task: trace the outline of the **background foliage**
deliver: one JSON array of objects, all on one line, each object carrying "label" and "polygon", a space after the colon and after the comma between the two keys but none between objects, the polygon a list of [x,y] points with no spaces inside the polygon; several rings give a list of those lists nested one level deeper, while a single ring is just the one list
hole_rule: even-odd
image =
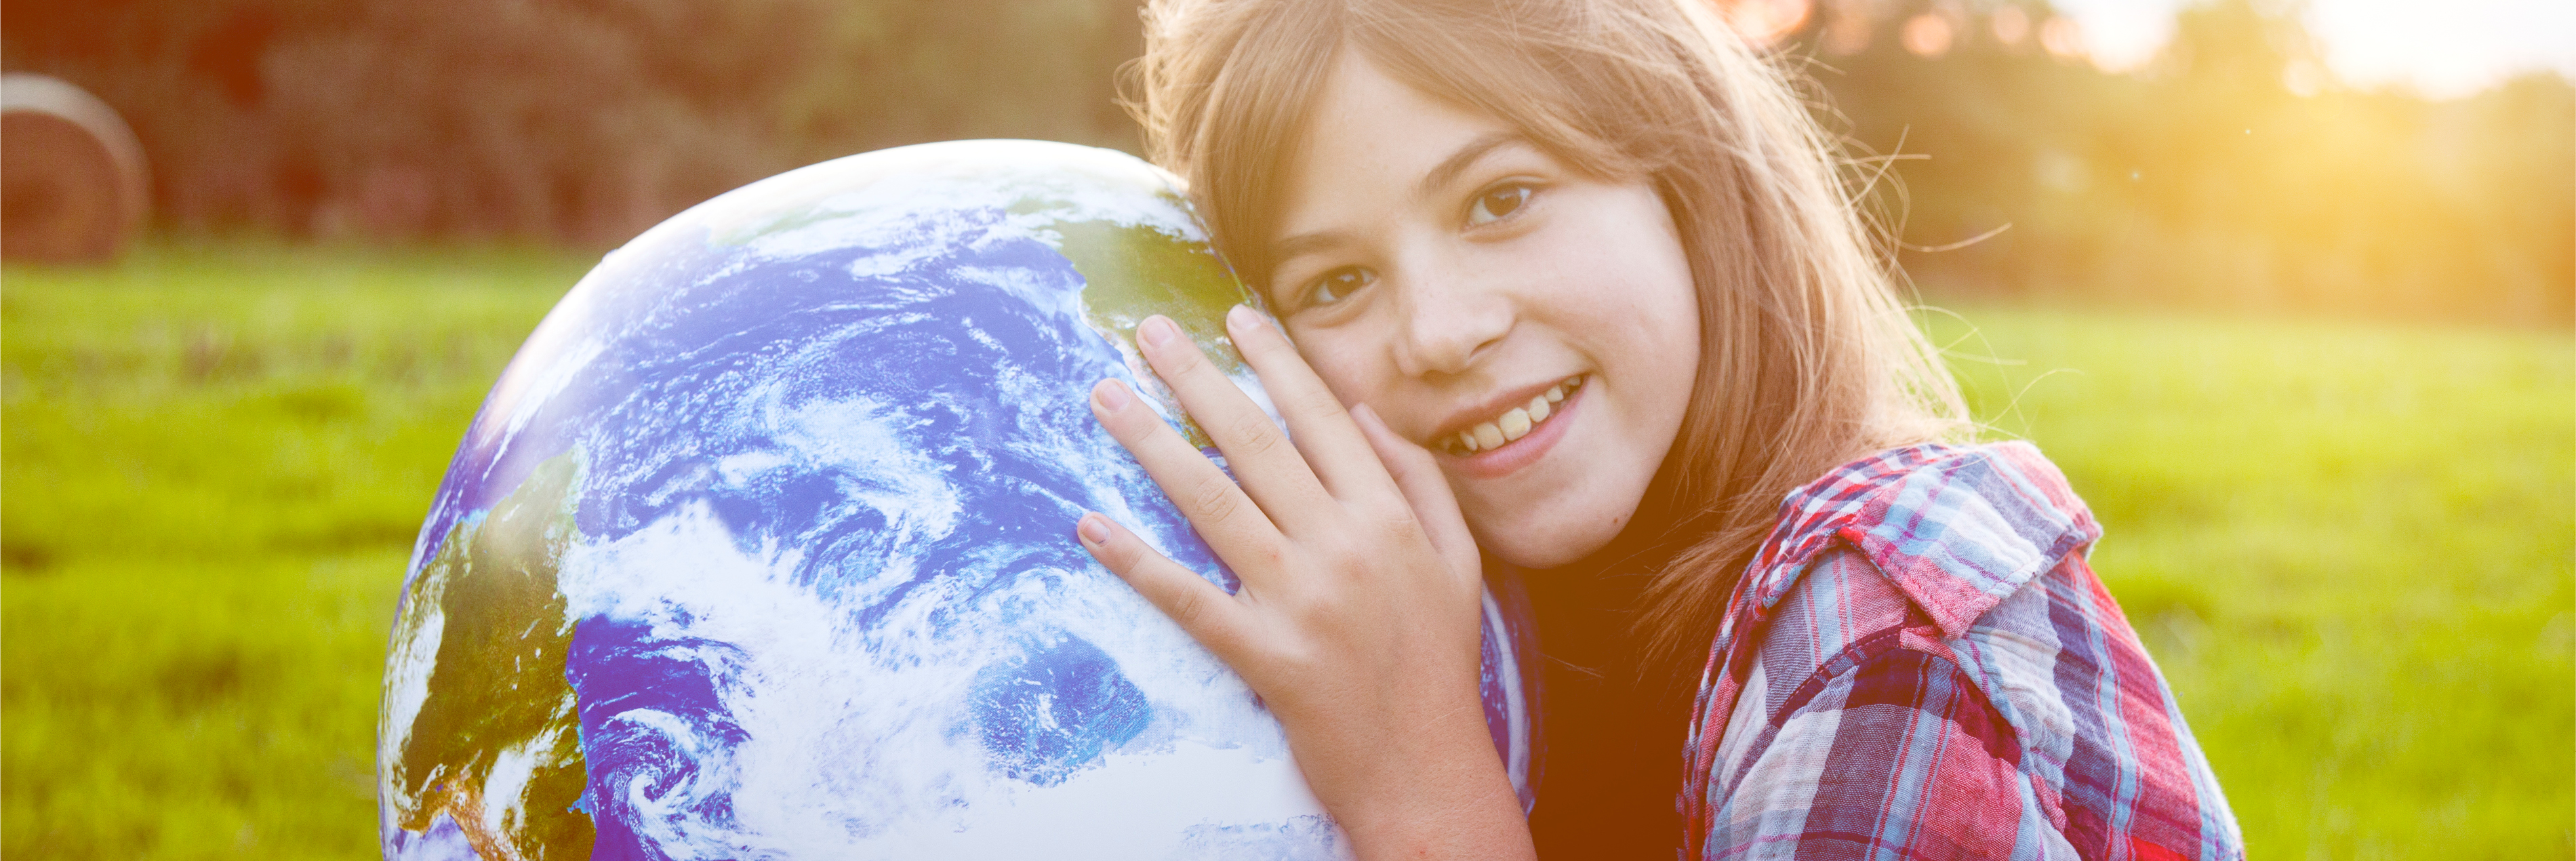
[{"label": "background foliage", "polygon": [[[761,176],[837,155],[926,140],[1004,135],[1134,148],[1134,132],[1114,103],[1117,66],[1141,48],[1132,0],[91,0],[0,6],[0,66],[56,74],[87,87],[128,115],[154,161],[160,213],[185,233],[254,228],[293,235],[394,237],[510,236],[604,249],[693,202]],[[2434,102],[2399,90],[2356,91],[2334,83],[2298,22],[2296,0],[2215,0],[2183,11],[2165,54],[2138,74],[2108,74],[2052,45],[2065,25],[2042,0],[1822,0],[1778,46],[1819,81],[1818,103],[1861,152],[1898,157],[1884,202],[1897,241],[1923,249],[2003,231],[1959,250],[1901,255],[1930,295],[2067,299],[2098,305],[2207,307],[2570,326],[2576,316],[2576,88],[2555,74],[2532,74],[2468,98]]]},{"label": "background foliage", "polygon": [[883,146],[959,137],[1038,137],[1117,146],[1134,136],[1113,100],[1115,67],[1142,46],[1133,4],[1103,0],[844,2],[837,0],[96,0],[80,3],[13,3],[0,10],[0,60],[12,71],[46,71],[88,88],[127,115],[154,161],[160,212],[188,232],[253,227],[299,235],[405,238],[499,235],[610,247],[695,201],[792,166]]},{"label": "background foliage", "polygon": [[[2173,39],[2149,66],[2135,74],[2106,74],[2041,44],[2054,15],[2035,2],[1969,8],[1946,2],[1865,19],[1866,47],[1843,55],[1829,26],[1809,28],[1789,50],[1816,60],[1812,70],[1863,152],[1922,156],[1897,168],[1909,195],[1889,208],[1908,245],[1942,247],[2000,230],[1988,240],[1941,253],[1902,253],[1903,264],[1932,295],[2084,300],[2121,307],[2159,306],[2476,320],[2562,326],[2576,321],[2576,88],[2554,73],[2532,73],[2463,99],[2434,102],[2400,90],[2358,91],[2335,86],[2289,3],[2220,0],[2182,10]],[[1904,30],[1935,22],[1951,36],[1935,57],[1909,51]]]}]

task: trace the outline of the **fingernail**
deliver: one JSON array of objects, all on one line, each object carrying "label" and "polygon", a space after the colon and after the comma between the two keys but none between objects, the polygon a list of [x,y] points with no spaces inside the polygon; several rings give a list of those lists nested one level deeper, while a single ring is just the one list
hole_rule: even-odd
[{"label": "fingernail", "polygon": [[1130,402],[1130,396],[1123,384],[1116,380],[1110,379],[1096,383],[1093,393],[1094,399],[1103,411],[1113,413],[1121,411],[1127,407]]},{"label": "fingernail", "polygon": [[1085,542],[1094,545],[1103,545],[1110,537],[1110,531],[1104,516],[1094,513],[1088,513],[1078,523],[1077,532]]},{"label": "fingernail", "polygon": [[1230,309],[1227,316],[1229,324],[1237,329],[1252,330],[1260,327],[1263,323],[1259,315],[1246,305],[1238,304]]},{"label": "fingernail", "polygon": [[1149,346],[1161,348],[1181,333],[1176,324],[1168,318],[1157,315],[1146,320],[1139,328],[1139,337]]}]

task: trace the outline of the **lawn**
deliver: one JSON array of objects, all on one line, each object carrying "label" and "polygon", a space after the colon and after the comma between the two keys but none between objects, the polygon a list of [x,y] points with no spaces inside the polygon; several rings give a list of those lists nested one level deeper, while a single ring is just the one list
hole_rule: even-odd
[{"label": "lawn", "polygon": [[[12,858],[365,857],[375,852],[372,737],[384,639],[408,545],[461,430],[514,347],[588,263],[558,254],[490,249],[399,252],[233,245],[151,247],[114,269],[0,271],[0,710],[0,855]],[[2095,562],[2157,652],[2260,857],[2566,857],[2576,850],[2576,338],[2544,332],[1979,308],[1927,318],[1996,434],[2033,438],[2066,469],[2108,527]]]}]

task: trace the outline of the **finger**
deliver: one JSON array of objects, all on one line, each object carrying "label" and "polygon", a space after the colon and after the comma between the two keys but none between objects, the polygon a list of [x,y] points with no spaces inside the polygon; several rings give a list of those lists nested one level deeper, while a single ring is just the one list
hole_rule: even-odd
[{"label": "finger", "polygon": [[1274,553],[1281,541],[1280,531],[1232,479],[1149,408],[1145,407],[1123,383],[1105,379],[1094,386],[1090,402],[1096,418],[1134,457],[1207,542],[1243,576],[1266,576],[1267,570],[1241,563]]},{"label": "finger", "polygon": [[1350,410],[1355,428],[1364,435],[1433,545],[1454,570],[1481,576],[1481,557],[1449,483],[1430,452],[1394,433],[1370,407],[1361,403]]},{"label": "finger", "polygon": [[1286,523],[1300,512],[1312,511],[1329,499],[1302,454],[1289,444],[1288,434],[1208,358],[1169,318],[1156,314],[1138,326],[1138,340],[1150,363],[1196,422],[1217,445],[1247,492],[1278,522]]},{"label": "finger", "polygon": [[1077,540],[1100,562],[1183,628],[1196,640],[1230,664],[1245,644],[1244,633],[1248,627],[1245,609],[1219,587],[1184,566],[1175,563],[1128,530],[1099,513],[1087,513],[1077,522]]},{"label": "finger", "polygon": [[1370,444],[1352,423],[1350,414],[1280,330],[1247,306],[1237,304],[1227,316],[1229,334],[1249,365],[1253,367],[1287,424],[1293,439],[1327,492],[1344,499],[1385,486],[1386,472],[1375,463]]}]

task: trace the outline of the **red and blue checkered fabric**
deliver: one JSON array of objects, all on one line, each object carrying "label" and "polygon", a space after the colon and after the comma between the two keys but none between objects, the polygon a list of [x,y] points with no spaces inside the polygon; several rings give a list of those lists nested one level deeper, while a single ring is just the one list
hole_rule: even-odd
[{"label": "red and blue checkered fabric", "polygon": [[2045,859],[2237,859],[2243,856],[2238,826],[2167,685],[2113,599],[2085,562],[2099,529],[2058,470],[2028,443],[1970,446],[1930,444],[1897,449],[1843,467],[1788,496],[1780,520],[1731,596],[1694,708],[1682,805],[1690,858]]}]

